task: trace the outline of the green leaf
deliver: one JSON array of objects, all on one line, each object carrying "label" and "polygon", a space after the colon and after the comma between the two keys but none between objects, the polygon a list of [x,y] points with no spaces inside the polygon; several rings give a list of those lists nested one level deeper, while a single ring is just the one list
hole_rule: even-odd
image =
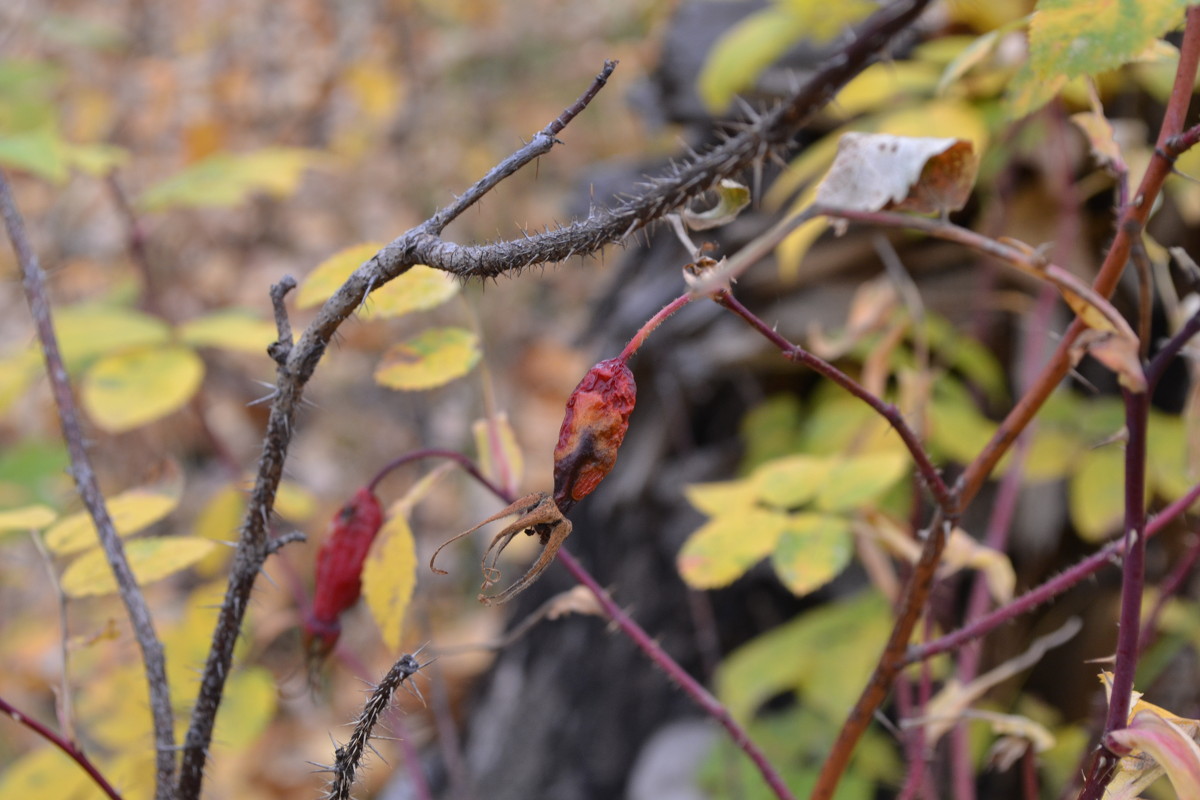
[{"label": "green leaf", "polygon": [[149,188],[137,201],[143,210],[152,212],[175,208],[201,208],[232,207],[240,204],[256,193],[265,193],[279,197],[288,195],[296,189],[305,170],[319,163],[320,153],[296,148],[267,148],[243,154],[218,153],[189,166],[179,173]]},{"label": "green leaf", "polygon": [[277,331],[273,323],[261,319],[252,312],[234,309],[217,312],[193,319],[180,325],[176,332],[181,341],[194,347],[207,346],[261,355],[277,337]]},{"label": "green leaf", "polygon": [[38,504],[8,510],[0,511],[0,531],[27,530],[39,530],[51,524],[57,517],[57,513],[52,509],[46,506]]},{"label": "green leaf", "polygon": [[395,317],[415,311],[433,308],[452,298],[460,291],[461,283],[450,274],[424,265],[415,265],[406,272],[383,286],[371,294],[367,306],[367,317]]},{"label": "green leaf", "polygon": [[[174,537],[141,538],[125,544],[126,555],[138,584],[143,586],[183,570],[203,559],[215,545],[213,541],[197,537]],[[61,576],[61,586],[65,594],[74,598],[102,595],[117,592],[117,586],[103,550],[97,547],[74,560]]]},{"label": "green leaf", "polygon": [[124,432],[159,419],[183,407],[192,397],[201,384],[204,373],[204,363],[191,348],[182,346],[140,348],[104,357],[90,368],[84,377],[82,388],[83,405],[94,422],[102,428],[113,433]]},{"label": "green leaf", "polygon": [[705,589],[719,588],[733,582],[755,564],[771,553],[789,523],[786,515],[762,509],[740,509],[735,513],[715,517],[695,531],[685,543],[678,556],[678,570],[685,581],[694,588]]},{"label": "green leaf", "polygon": [[67,145],[53,128],[46,127],[38,129],[0,136],[0,164],[8,168],[25,171],[56,184],[64,182],[69,175],[69,164],[66,151]]},{"label": "green leaf", "polygon": [[[182,482],[166,482],[159,485],[133,488],[108,499],[106,504],[116,532],[123,537],[137,533],[162,519],[174,510],[181,498]],[[86,510],[66,516],[45,533],[45,541],[48,548],[57,555],[68,555],[98,544],[97,534],[91,517]]]},{"label": "green leaf", "polygon": [[909,464],[909,458],[903,453],[874,453],[845,459],[833,464],[827,471],[825,480],[815,499],[815,508],[826,511],[851,511],[868,504],[877,499],[906,474]]},{"label": "green leaf", "polygon": [[358,267],[370,259],[383,247],[382,243],[368,242],[345,248],[329,256],[304,278],[299,287],[295,299],[296,307],[302,309],[316,306],[328,299]]},{"label": "green leaf", "polygon": [[375,371],[375,379],[379,384],[393,389],[410,390],[428,389],[443,385],[468,373],[481,358],[477,336],[469,330],[451,327],[429,329],[415,337],[394,345],[385,353]]},{"label": "green leaf", "polygon": [[745,447],[741,465],[742,471],[748,471],[770,460],[784,456],[796,451],[802,411],[800,402],[792,394],[778,394],[769,398],[746,413],[740,424],[740,435]]},{"label": "green leaf", "polygon": [[380,631],[385,645],[394,652],[400,652],[403,639],[403,626],[416,581],[416,555],[413,535],[405,516],[397,515],[387,520],[364,565],[362,573],[362,596]]},{"label": "green leaf", "polygon": [[746,723],[764,702],[784,692],[798,691],[807,705],[831,718],[841,719],[853,704],[876,662],[892,626],[892,617],[887,601],[876,592],[866,592],[806,613],[756,638],[727,656],[716,676],[717,693],[735,719]]},{"label": "green leaf", "polygon": [[772,558],[773,566],[781,581],[797,596],[804,596],[823,586],[843,571],[853,555],[853,538],[848,520],[842,517],[821,514],[803,513],[789,516],[786,528],[777,543]]},{"label": "green leaf", "polygon": [[1124,454],[1121,448],[1111,445],[1086,451],[1074,464],[1068,495],[1071,520],[1082,538],[1091,543],[1100,542],[1121,528],[1124,515]]},{"label": "green leaf", "polygon": [[771,461],[758,468],[753,476],[758,498],[767,505],[782,509],[796,508],[810,501],[825,484],[829,477],[831,462],[829,458],[804,455],[797,455]]},{"label": "green leaf", "polygon": [[54,327],[68,368],[74,370],[97,357],[111,352],[169,341],[170,329],[162,320],[133,309],[111,306],[85,304],[56,310],[54,314]]}]

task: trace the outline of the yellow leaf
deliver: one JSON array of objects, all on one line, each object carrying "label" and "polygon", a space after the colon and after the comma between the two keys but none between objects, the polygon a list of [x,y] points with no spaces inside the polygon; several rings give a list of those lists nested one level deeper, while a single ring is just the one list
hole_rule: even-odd
[{"label": "yellow leaf", "polygon": [[510,489],[518,485],[523,473],[523,456],[506,413],[500,412],[492,420],[484,419],[477,420],[471,425],[482,473],[485,477],[503,487]]},{"label": "yellow leaf", "polygon": [[1081,538],[1094,543],[1102,541],[1111,534],[1121,529],[1124,513],[1124,453],[1116,445],[1087,450],[1076,462],[1070,481],[1068,493],[1070,517]]},{"label": "yellow leaf", "polygon": [[[157,537],[126,542],[126,554],[137,582],[143,586],[190,567],[209,553],[214,546],[213,541],[196,537]],[[74,560],[63,573],[60,583],[65,594],[75,598],[108,594],[117,591],[117,586],[103,550],[96,548]]]},{"label": "yellow leaf", "polygon": [[[182,484],[173,482],[151,487],[141,487],[125,491],[107,500],[107,507],[117,533],[123,537],[136,533],[161,520],[175,509],[181,496]],[[97,535],[90,516],[85,510],[64,518],[45,533],[45,541],[48,548],[58,555],[69,555],[98,544]]]},{"label": "yellow leaf", "polygon": [[0,359],[0,413],[6,413],[13,403],[21,397],[35,382],[42,373],[42,361],[38,352],[31,348]]},{"label": "yellow leaf", "polygon": [[[147,683],[139,664],[124,664],[108,672],[102,681],[95,681],[88,691],[79,694],[76,707],[81,729],[87,731],[88,740],[112,752],[129,751],[141,747],[152,748],[153,732],[149,708]],[[195,672],[191,678],[194,686]]]},{"label": "yellow leaf", "polygon": [[87,774],[72,760],[58,748],[46,744],[20,757],[10,761],[0,778],[0,798],[52,798],[56,800],[82,800],[91,796],[91,790],[95,788]]},{"label": "yellow leaf", "polygon": [[369,242],[345,248],[328,257],[303,279],[298,289],[295,299],[296,307],[302,309],[315,306],[323,302],[331,296],[359,266],[370,259],[383,247],[382,243]]},{"label": "yellow leaf", "polygon": [[350,66],[343,75],[344,84],[364,114],[368,122],[376,124],[386,121],[398,106],[402,96],[398,73],[383,64],[360,61]]},{"label": "yellow leaf", "polygon": [[275,715],[277,707],[278,688],[272,674],[264,667],[247,667],[234,672],[227,683],[215,724],[213,742],[215,749],[242,752],[256,741]]},{"label": "yellow leaf", "polygon": [[394,345],[385,353],[375,371],[375,380],[384,387],[405,390],[420,390],[440,386],[466,374],[475,366],[481,356],[476,335],[470,331],[462,328],[443,327],[429,329],[415,337]]},{"label": "yellow leaf", "polygon": [[741,509],[749,509],[754,507],[757,497],[757,491],[753,480],[704,483],[687,485],[684,490],[685,497],[696,509],[709,516],[716,516],[729,513]]},{"label": "yellow leaf", "polygon": [[1012,563],[1004,553],[981,544],[960,528],[953,528],[939,568],[939,574],[943,576],[965,568],[977,569],[983,572],[990,592],[994,600],[1001,605],[1012,599],[1016,578]]},{"label": "yellow leaf", "polygon": [[170,336],[169,327],[161,320],[133,309],[89,304],[59,309],[54,312],[54,326],[68,369],[74,369],[99,356],[116,351],[166,342]]},{"label": "yellow leaf", "polygon": [[414,590],[416,577],[416,556],[413,536],[407,521],[403,516],[394,516],[385,523],[364,565],[362,574],[363,598],[378,626],[385,644],[395,653],[401,648],[404,619]]},{"label": "yellow leaf", "polygon": [[[1083,444],[1079,436],[1072,432],[1048,426],[1040,426],[1033,434],[1033,438],[1026,455],[1022,471],[1023,480],[1028,483],[1033,483],[1058,480],[1072,473],[1076,467]],[[1002,472],[1007,471],[1011,463],[1011,458],[1006,456],[999,464],[998,470]]]},{"label": "yellow leaf", "polygon": [[182,346],[140,348],[104,357],[91,367],[84,377],[82,388],[83,405],[97,425],[109,432],[117,433],[127,431],[161,418],[183,407],[192,397],[201,384],[204,373],[204,363],[191,348]]},{"label": "yellow leaf", "polygon": [[869,67],[848,83],[836,96],[830,109],[840,116],[852,116],[862,112],[882,107],[894,108],[900,103],[913,98],[931,94],[939,79],[939,70],[931,64],[907,61],[878,63]]},{"label": "yellow leaf", "polygon": [[315,512],[317,503],[312,493],[307,489],[293,481],[283,480],[279,484],[276,494],[274,509],[280,515],[293,521],[300,522],[307,520],[312,517]]},{"label": "yellow leaf", "polygon": [[712,47],[697,80],[696,89],[705,106],[712,112],[723,112],[735,95],[752,87],[757,76],[802,35],[804,22],[799,16],[777,6],[773,6],[751,14],[723,35]]},{"label": "yellow leaf", "polygon": [[138,205],[146,211],[159,211],[172,208],[195,208],[228,207],[238,205],[254,193],[262,192],[282,197],[295,190],[305,170],[319,163],[320,153],[297,148],[266,148],[251,153],[235,154],[220,152],[190,166],[179,173],[149,188],[138,200]]},{"label": "yellow leaf", "polygon": [[235,310],[225,310],[191,320],[179,326],[177,333],[181,341],[194,347],[209,346],[261,355],[277,337],[275,325],[250,312]]},{"label": "yellow leaf", "polygon": [[[807,253],[817,241],[829,228],[829,220],[824,217],[815,217],[799,225],[780,242],[776,250],[780,278],[786,283],[793,283],[799,278],[801,264]],[[820,184],[812,184],[806,188],[792,206],[788,214],[797,215],[807,210],[815,199]]]},{"label": "yellow leaf", "polygon": [[700,589],[718,588],[729,584],[770,553],[788,525],[787,515],[761,509],[745,509],[736,513],[715,517],[695,531],[684,545],[678,556],[678,568],[682,577],[690,586]]},{"label": "yellow leaf", "polygon": [[43,528],[50,524],[58,517],[54,509],[38,504],[4,511],[0,511],[0,531],[27,530],[34,530]]},{"label": "yellow leaf", "polygon": [[[197,516],[193,529],[193,534],[199,537],[227,544],[237,542],[239,529],[246,504],[246,494],[236,486],[226,485],[214,493],[205,504]],[[216,547],[203,561],[197,564],[197,570],[206,576],[218,575],[234,552],[231,547]]]},{"label": "yellow leaf", "polygon": [[371,294],[367,304],[367,317],[396,317],[414,311],[434,308],[456,295],[461,287],[460,282],[450,274],[424,265],[415,265],[406,272],[383,286]]},{"label": "yellow leaf", "polygon": [[[1154,764],[1165,770],[1177,797],[1200,798],[1200,748],[1191,736],[1177,725],[1152,712],[1144,711],[1135,715],[1128,727],[1111,733],[1112,740],[1130,749],[1148,755]],[[1137,770],[1148,768],[1139,758]],[[1126,759],[1122,759],[1121,768],[1125,769]]]},{"label": "yellow leaf", "polygon": [[778,459],[764,464],[753,472],[753,480],[758,499],[768,505],[781,509],[796,508],[810,501],[823,486],[828,476],[831,464],[828,458],[805,455],[798,455]]},{"label": "yellow leaf", "polygon": [[1124,164],[1111,122],[1098,110],[1071,114],[1070,120],[1083,132],[1091,148],[1092,155],[1101,167],[1124,170]]},{"label": "yellow leaf", "polygon": [[874,453],[845,459],[832,465],[814,503],[817,509],[828,511],[846,511],[856,509],[875,500],[907,473],[909,460],[904,453]]},{"label": "yellow leaf", "polygon": [[67,144],[51,124],[41,128],[0,136],[0,164],[8,168],[25,171],[56,184],[64,182],[69,176],[69,169],[67,155]]},{"label": "yellow leaf", "polygon": [[853,555],[853,539],[848,521],[841,517],[819,514],[803,513],[790,515],[785,529],[778,540],[772,558],[774,569],[785,586],[797,596],[804,596],[823,586],[843,571]]}]

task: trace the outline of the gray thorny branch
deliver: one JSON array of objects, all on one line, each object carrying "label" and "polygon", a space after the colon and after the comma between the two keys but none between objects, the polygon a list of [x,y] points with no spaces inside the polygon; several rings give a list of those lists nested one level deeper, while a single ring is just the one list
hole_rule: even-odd
[{"label": "gray thorny branch", "polygon": [[281,336],[270,351],[277,364],[277,381],[255,483],[242,525],[230,577],[183,749],[178,791],[179,800],[196,800],[199,796],[208,746],[250,593],[270,549],[269,521],[302,393],[337,328],[359,307],[368,294],[420,263],[462,277],[495,277],[535,265],[591,255],[676,210],[720,181],[786,149],[797,131],[822,108],[838,90],[883,52],[892,37],[907,27],[926,7],[930,0],[903,0],[881,9],[854,32],[845,48],[824,64],[808,82],[784,102],[744,123],[740,131],[705,153],[695,154],[646,184],[645,191],[610,208],[596,209],[586,218],[558,228],[512,240],[472,246],[459,245],[440,238],[441,229],[505,177],[553,147],[555,135],[603,84],[610,64],[580,101],[446,209],[391,242],[354,272],[325,304],[294,345],[283,307],[284,295],[293,281],[282,282],[272,294]]}]

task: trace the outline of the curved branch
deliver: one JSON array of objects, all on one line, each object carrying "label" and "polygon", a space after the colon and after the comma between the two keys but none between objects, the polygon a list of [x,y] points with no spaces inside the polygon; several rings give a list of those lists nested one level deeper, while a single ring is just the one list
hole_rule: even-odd
[{"label": "curved branch", "polygon": [[171,796],[175,766],[173,718],[162,643],[157,636],[148,606],[127,560],[122,542],[116,531],[85,446],[85,437],[53,325],[51,308],[46,292],[43,272],[26,234],[23,220],[17,208],[7,178],[0,172],[0,210],[3,214],[9,237],[23,274],[23,285],[43,354],[47,374],[58,413],[62,432],[70,456],[71,472],[82,500],[95,526],[102,549],[113,573],[141,652],[148,687],[156,750],[156,798],[162,800]]}]

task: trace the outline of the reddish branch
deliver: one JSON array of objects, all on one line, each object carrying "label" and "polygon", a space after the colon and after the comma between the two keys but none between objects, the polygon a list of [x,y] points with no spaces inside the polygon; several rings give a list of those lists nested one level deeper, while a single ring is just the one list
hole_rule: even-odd
[{"label": "reddish branch", "polygon": [[[608,77],[604,71],[586,94],[519,151],[455,203],[389,244],[362,266],[336,291],[296,343],[280,324],[280,339],[270,351],[278,366],[277,381],[255,483],[241,529],[225,599],[222,605],[183,750],[179,784],[180,800],[194,800],[199,797],[207,751],[248,599],[259,571],[269,551],[267,525],[295,425],[296,410],[305,387],[338,327],[351,316],[368,294],[420,262],[461,276],[497,276],[535,264],[566,260],[575,255],[589,255],[674,210],[720,181],[788,146],[798,129],[819,111],[840,88],[878,56],[892,38],[915,20],[930,0],[902,0],[880,10],[856,30],[846,46],[791,97],[712,150],[683,162],[642,194],[611,209],[597,210],[584,220],[540,234],[471,248],[440,239],[442,228],[499,181],[552,147],[563,125],[579,113]],[[278,317],[283,317],[283,298],[288,286],[273,293]]]},{"label": "reddish branch", "polygon": [[172,796],[175,765],[173,719],[162,644],[157,636],[148,606],[129,565],[122,542],[115,529],[85,446],[86,440],[54,328],[43,272],[26,233],[23,220],[16,206],[7,178],[0,172],[0,207],[12,245],[22,272],[24,289],[44,358],[45,366],[71,462],[71,473],[82,500],[95,526],[102,549],[112,570],[142,655],[145,676],[148,683],[156,753],[156,798],[163,800]]},{"label": "reddish branch", "polygon": [[112,800],[122,800],[121,796],[83,751],[73,742],[61,736],[38,721],[20,711],[0,697],[0,711],[8,715],[15,721],[33,731],[63,752],[83,769],[97,786]]}]

